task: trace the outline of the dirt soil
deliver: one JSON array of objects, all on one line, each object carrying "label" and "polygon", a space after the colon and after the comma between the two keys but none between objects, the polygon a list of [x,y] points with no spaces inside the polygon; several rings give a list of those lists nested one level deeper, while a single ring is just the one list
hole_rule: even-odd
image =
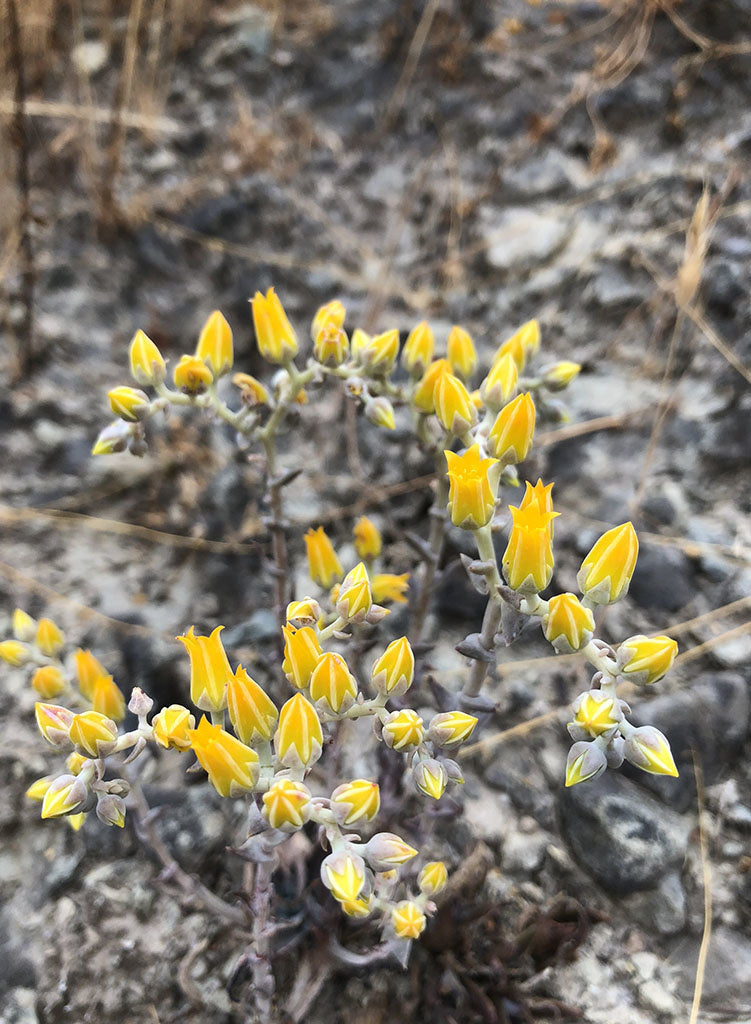
[{"label": "dirt soil", "polygon": [[[151,434],[147,455],[92,459],[91,444],[108,417],[106,389],[127,380],[127,341],[142,326],[175,362],[215,307],[234,325],[237,368],[265,373],[253,344],[247,297],[274,284],[302,338],[317,305],[337,296],[347,305],[347,328],[408,330],[426,316],[442,340],[453,322],[473,332],[484,364],[501,341],[531,316],[542,323],[543,362],[574,358],[584,369],[564,397],[569,422],[545,422],[522,478],[556,480],[555,591],[573,590],[580,558],[603,527],[633,518],[642,544],[630,597],[602,613],[598,630],[608,641],[647,631],[675,635],[682,653],[668,679],[633,698],[634,721],[659,725],[670,737],[682,777],[664,781],[624,770],[564,791],[566,707],[589,679],[577,660],[557,660],[535,630],[501,653],[488,690],[498,707],[476,734],[485,744],[463,762],[467,782],[444,814],[387,804],[382,822],[448,862],[459,877],[406,967],[367,961],[377,935],[340,917],[318,883],[314,833],[292,846],[276,877],[274,957],[279,1020],[332,1024],[400,1019],[441,1024],[575,1020],[604,1024],[665,1024],[689,1020],[708,895],[713,925],[698,1021],[751,1022],[751,749],[749,745],[751,562],[751,232],[751,7],[746,0],[535,0],[373,0],[158,4],[72,4],[57,16],[48,3],[21,4],[34,255],[33,352],[26,335],[28,285],[17,257],[16,147],[4,154],[3,350],[0,636],[8,636],[14,606],[55,617],[73,645],[91,646],[126,691],[139,684],[161,704],[185,699],[186,667],[175,634],[224,622],[232,654],[283,694],[277,670],[260,467],[202,419],[176,415]],[[8,668],[0,684],[4,800],[0,802],[0,1023],[5,1024],[225,1024],[252,1021],[245,934],[226,926],[164,873],[133,831],[41,822],[24,789],[59,763],[36,733],[27,677]],[[383,527],[394,571],[413,570],[418,559],[404,534],[427,534],[430,466],[403,420],[389,437],[362,422],[348,440],[344,398],[331,391],[304,408],[284,439],[282,462],[304,472],[285,493],[298,590],[306,586],[301,539],[306,526],[326,523],[347,559],[353,518],[365,510]],[[160,837],[186,872],[229,899],[242,888],[242,865],[224,849],[239,834],[240,809],[168,756],[148,760],[142,775]],[[483,608],[457,560],[468,539],[450,531],[417,695],[425,707],[451,701],[468,668],[453,646],[480,623]],[[341,753],[341,777],[370,763],[355,741]],[[366,962],[333,961],[328,936]],[[116,96],[128,98],[121,131],[108,114]],[[383,626],[386,638],[406,628],[400,611]],[[385,500],[384,485],[416,481]]]}]

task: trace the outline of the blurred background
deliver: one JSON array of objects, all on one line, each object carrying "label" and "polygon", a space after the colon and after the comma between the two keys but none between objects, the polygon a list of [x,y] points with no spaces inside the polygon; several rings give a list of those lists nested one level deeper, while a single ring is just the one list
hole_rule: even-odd
[{"label": "blurred background", "polygon": [[[546,423],[523,476],[556,481],[556,590],[573,590],[579,561],[601,529],[633,517],[643,544],[629,600],[607,610],[600,627],[606,639],[664,630],[681,643],[676,669],[651,699],[638,694],[635,715],[668,733],[682,774],[678,782],[616,776],[563,793],[566,705],[587,683],[580,666],[558,666],[535,636],[504,653],[490,689],[500,708],[468,763],[464,819],[434,828],[455,862],[476,853],[461,898],[414,955],[408,971],[341,972],[317,958],[315,925],[279,962],[289,1020],[389,1020],[397,998],[406,1019],[452,1022],[558,1020],[653,1022],[689,1020],[704,945],[699,1021],[751,1021],[751,784],[748,737],[751,648],[751,347],[750,318],[751,5],[745,0],[265,0],[1,0],[0,131],[1,487],[0,624],[5,637],[15,605],[56,618],[74,645],[94,646],[125,691],[140,684],[163,704],[180,698],[186,675],[173,638],[191,624],[227,623],[228,646],[248,661],[274,649],[276,630],[266,581],[261,469],[236,451],[231,437],[195,417],[173,417],[151,436],[148,455],[91,459],[91,445],[110,417],[105,391],[126,382],[128,340],[142,327],[174,365],[216,307],[235,330],[236,368],[262,376],[247,299],[274,285],[302,339],[319,304],[342,298],[351,328],[407,330],[426,317],[442,342],[454,322],[469,328],[485,361],[522,322],[539,318],[545,359],[575,359],[584,369],[567,394],[568,422]],[[230,985],[237,946],[198,910],[178,906],[133,838],[87,823],[81,832],[43,826],[22,793],[49,766],[33,727],[28,681],[3,673],[0,714],[15,740],[0,749],[9,795],[0,805],[0,1022],[244,1022]],[[425,531],[430,468],[402,423],[392,437],[361,426],[354,437],[342,430],[342,398],[334,395],[302,416],[285,440],[284,463],[306,471],[287,494],[291,544],[299,558],[306,526],[324,523],[345,552],[353,518],[366,511],[384,528],[394,571],[412,569],[416,559],[403,534]],[[165,837],[187,870],[224,889],[224,806],[162,765],[152,780]],[[483,614],[456,559],[467,541],[457,531],[450,538],[432,622],[431,672],[442,687],[456,690],[467,667],[452,647]]]}]

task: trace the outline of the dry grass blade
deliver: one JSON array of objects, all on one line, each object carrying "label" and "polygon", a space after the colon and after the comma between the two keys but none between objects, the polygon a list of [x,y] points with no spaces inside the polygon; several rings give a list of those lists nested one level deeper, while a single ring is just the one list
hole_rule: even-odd
[{"label": "dry grass blade", "polygon": [[675,660],[675,666],[683,665],[700,657],[720,644],[724,643],[738,636],[741,636],[751,631],[751,620],[739,625],[693,647],[679,655]]},{"label": "dry grass blade", "polygon": [[411,41],[403,69],[392,94],[383,117],[382,128],[384,132],[389,130],[403,108],[407,95],[439,5],[439,0],[428,0],[425,6]]},{"label": "dry grass blade", "polygon": [[699,846],[700,850],[703,884],[704,924],[697,965],[693,997],[689,1024],[697,1024],[701,1001],[711,934],[712,918],[712,878],[707,836],[703,823],[703,815],[705,804],[705,790],[702,763],[693,747],[691,751],[697,791]]},{"label": "dry grass blade", "polygon": [[563,713],[568,711],[568,706],[557,708],[478,741],[467,747],[463,747],[459,752],[459,758],[464,759],[479,753],[487,754],[503,743],[513,738],[527,734],[541,726],[552,722],[561,717]]},{"label": "dry grass blade", "polygon": [[[66,121],[73,120],[99,125],[105,125],[111,122],[112,114],[110,110],[90,104],[78,104],[56,101],[28,99],[25,108],[26,116],[33,118],[47,118]],[[130,110],[122,110],[121,114],[122,126],[151,133],[157,131],[162,134],[173,135],[180,131],[180,127],[173,119],[161,116],[157,117],[146,115]],[[0,114],[8,116],[15,110],[15,103],[6,97],[0,97]]]}]

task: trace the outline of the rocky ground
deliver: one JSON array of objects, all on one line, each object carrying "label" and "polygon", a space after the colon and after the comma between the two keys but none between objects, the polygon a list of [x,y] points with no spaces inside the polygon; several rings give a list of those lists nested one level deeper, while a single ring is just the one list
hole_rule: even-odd
[{"label": "rocky ground", "polygon": [[[580,665],[557,662],[533,633],[503,653],[489,690],[500,708],[478,735],[487,743],[467,759],[462,816],[428,821],[431,847],[465,874],[403,973],[393,966],[331,971],[319,952],[321,936],[335,927],[342,942],[363,949],[368,935],[344,930],[337,917],[308,921],[276,965],[286,1019],[320,1021],[404,1019],[441,1022],[569,1020],[665,1024],[689,1019],[708,885],[713,926],[698,1021],[751,1022],[751,778],[749,752],[751,389],[748,279],[751,211],[748,92],[751,9],[745,0],[531,3],[305,1],[297,4],[209,3],[181,28],[141,24],[131,99],[141,112],[164,95],[158,121],[128,129],[115,189],[119,217],[105,229],[97,215],[107,169],[107,125],[34,114],[29,133],[36,261],[35,366],[0,396],[3,433],[0,635],[16,603],[59,620],[73,643],[93,646],[125,690],[140,684],[162,703],[179,698],[185,669],[172,638],[191,623],[226,622],[232,651],[261,666],[274,649],[275,629],[264,567],[258,477],[224,435],[176,418],[153,437],[147,457],[90,458],[92,440],[107,418],[105,389],[125,380],[127,341],[140,325],[175,359],[218,305],[235,328],[238,367],[260,373],[249,326],[248,295],[274,283],[302,332],[317,304],[336,296],[347,304],[347,325],[406,330],[427,315],[440,338],[454,321],[471,329],[485,358],[520,322],[539,317],[547,356],[581,361],[584,370],[567,395],[570,426],[547,425],[524,474],[556,481],[556,590],[573,590],[579,561],[602,526],[633,517],[643,543],[630,597],[602,616],[601,635],[613,641],[638,632],[671,631],[683,652],[669,678],[633,700],[634,718],[668,733],[682,774],[676,782],[622,772],[564,791],[566,706],[587,681]],[[0,1021],[4,1024],[114,1024],[245,1021],[233,972],[242,941],[161,876],[132,831],[43,825],[22,792],[51,765],[33,726],[32,697],[21,674],[7,671],[0,687],[6,797],[0,804]],[[415,565],[403,533],[426,531],[427,490],[415,487],[385,503],[369,482],[400,483],[430,472],[404,424],[392,437],[359,428],[359,463],[346,443],[338,398],[305,408],[285,443],[284,463],[311,467],[288,492],[293,549],[309,524],[328,520],[345,551],[354,503],[384,527],[398,572]],[[223,851],[236,809],[196,782],[187,788],[174,758],[149,763],[144,779],[162,838],[185,870],[224,894],[239,886],[237,868]],[[107,107],[122,59],[128,12],[116,11],[107,33],[93,3],[74,34],[63,19],[28,68],[30,98],[80,104],[88,93]],[[467,539],[452,532],[431,622],[430,670],[436,684],[455,691],[467,669],[453,645],[478,625],[483,609],[457,565]],[[4,260],[5,380],[12,380],[24,313],[20,277]],[[292,862],[278,880],[283,915],[295,905]],[[711,197],[707,221],[688,230],[705,184]],[[313,878],[316,855],[302,848],[296,855]],[[176,23],[182,5],[165,5]],[[599,429],[574,429],[600,417]]]}]

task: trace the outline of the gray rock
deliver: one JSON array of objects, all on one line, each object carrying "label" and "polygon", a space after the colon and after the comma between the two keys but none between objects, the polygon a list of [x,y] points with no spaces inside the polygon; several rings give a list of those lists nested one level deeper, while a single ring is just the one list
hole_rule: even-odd
[{"label": "gray rock", "polygon": [[604,264],[586,289],[584,295],[585,300],[603,309],[614,311],[621,311],[641,301],[644,296],[644,289],[634,279],[633,273],[627,274],[616,265]]},{"label": "gray rock", "polygon": [[681,865],[687,847],[687,827],[678,815],[668,810],[620,774],[607,773],[592,781],[561,790],[558,804],[562,833],[577,861],[608,891],[618,896],[656,887],[667,873]]},{"label": "gray rock", "polygon": [[[713,931],[710,942],[702,993],[702,1007],[707,1008],[714,1005],[728,1007],[739,1001],[745,1005],[751,985],[751,939],[745,934],[719,926]],[[690,1002],[693,994],[700,939],[688,941],[683,937],[678,940],[671,959],[679,971],[678,994]]]},{"label": "gray rock", "polygon": [[485,778],[489,784],[507,793],[516,809],[532,816],[544,828],[553,828],[555,823],[555,801],[549,790],[540,758],[531,744],[525,741],[511,741],[504,745],[504,756],[490,761],[485,770]]},{"label": "gray rock", "polygon": [[751,395],[745,394],[739,399],[738,403],[725,413],[714,420],[706,429],[700,445],[701,452],[715,463],[718,468],[728,470],[746,466],[751,458]]},{"label": "gray rock", "polygon": [[694,574],[692,564],[682,551],[657,545],[645,544],[641,546],[629,592],[631,596],[641,607],[672,612],[680,610],[694,595]]},{"label": "gray rock", "polygon": [[536,830],[528,834],[516,831],[508,835],[503,845],[502,856],[502,865],[504,870],[513,874],[535,874],[542,866],[545,859],[545,853],[550,839],[543,831]]},{"label": "gray rock", "polygon": [[190,872],[197,871],[227,844],[226,822],[222,813],[221,799],[208,783],[202,783],[180,792],[145,789],[146,797],[152,808],[161,805],[161,810],[156,819],[156,828],[173,855],[184,869]]},{"label": "gray rock", "polygon": [[488,243],[486,251],[487,261],[493,269],[508,271],[536,267],[552,257],[565,245],[569,232],[569,226],[564,220],[553,215],[525,208],[513,208],[486,218],[485,237]]},{"label": "gray rock", "polygon": [[7,993],[3,998],[3,1004],[0,1010],[0,1024],[38,1024],[39,1018],[36,1011],[36,994],[34,988],[18,987]]},{"label": "gray rock", "polygon": [[248,620],[226,630],[222,636],[227,649],[246,646],[260,642],[274,640],[279,636],[279,625],[274,612],[270,609],[257,609]]},{"label": "gray rock", "polygon": [[656,933],[666,936],[671,936],[682,932],[686,922],[686,898],[679,871],[672,871],[662,879],[655,889],[632,894],[624,900],[623,905],[629,915],[641,923],[650,934]]}]

